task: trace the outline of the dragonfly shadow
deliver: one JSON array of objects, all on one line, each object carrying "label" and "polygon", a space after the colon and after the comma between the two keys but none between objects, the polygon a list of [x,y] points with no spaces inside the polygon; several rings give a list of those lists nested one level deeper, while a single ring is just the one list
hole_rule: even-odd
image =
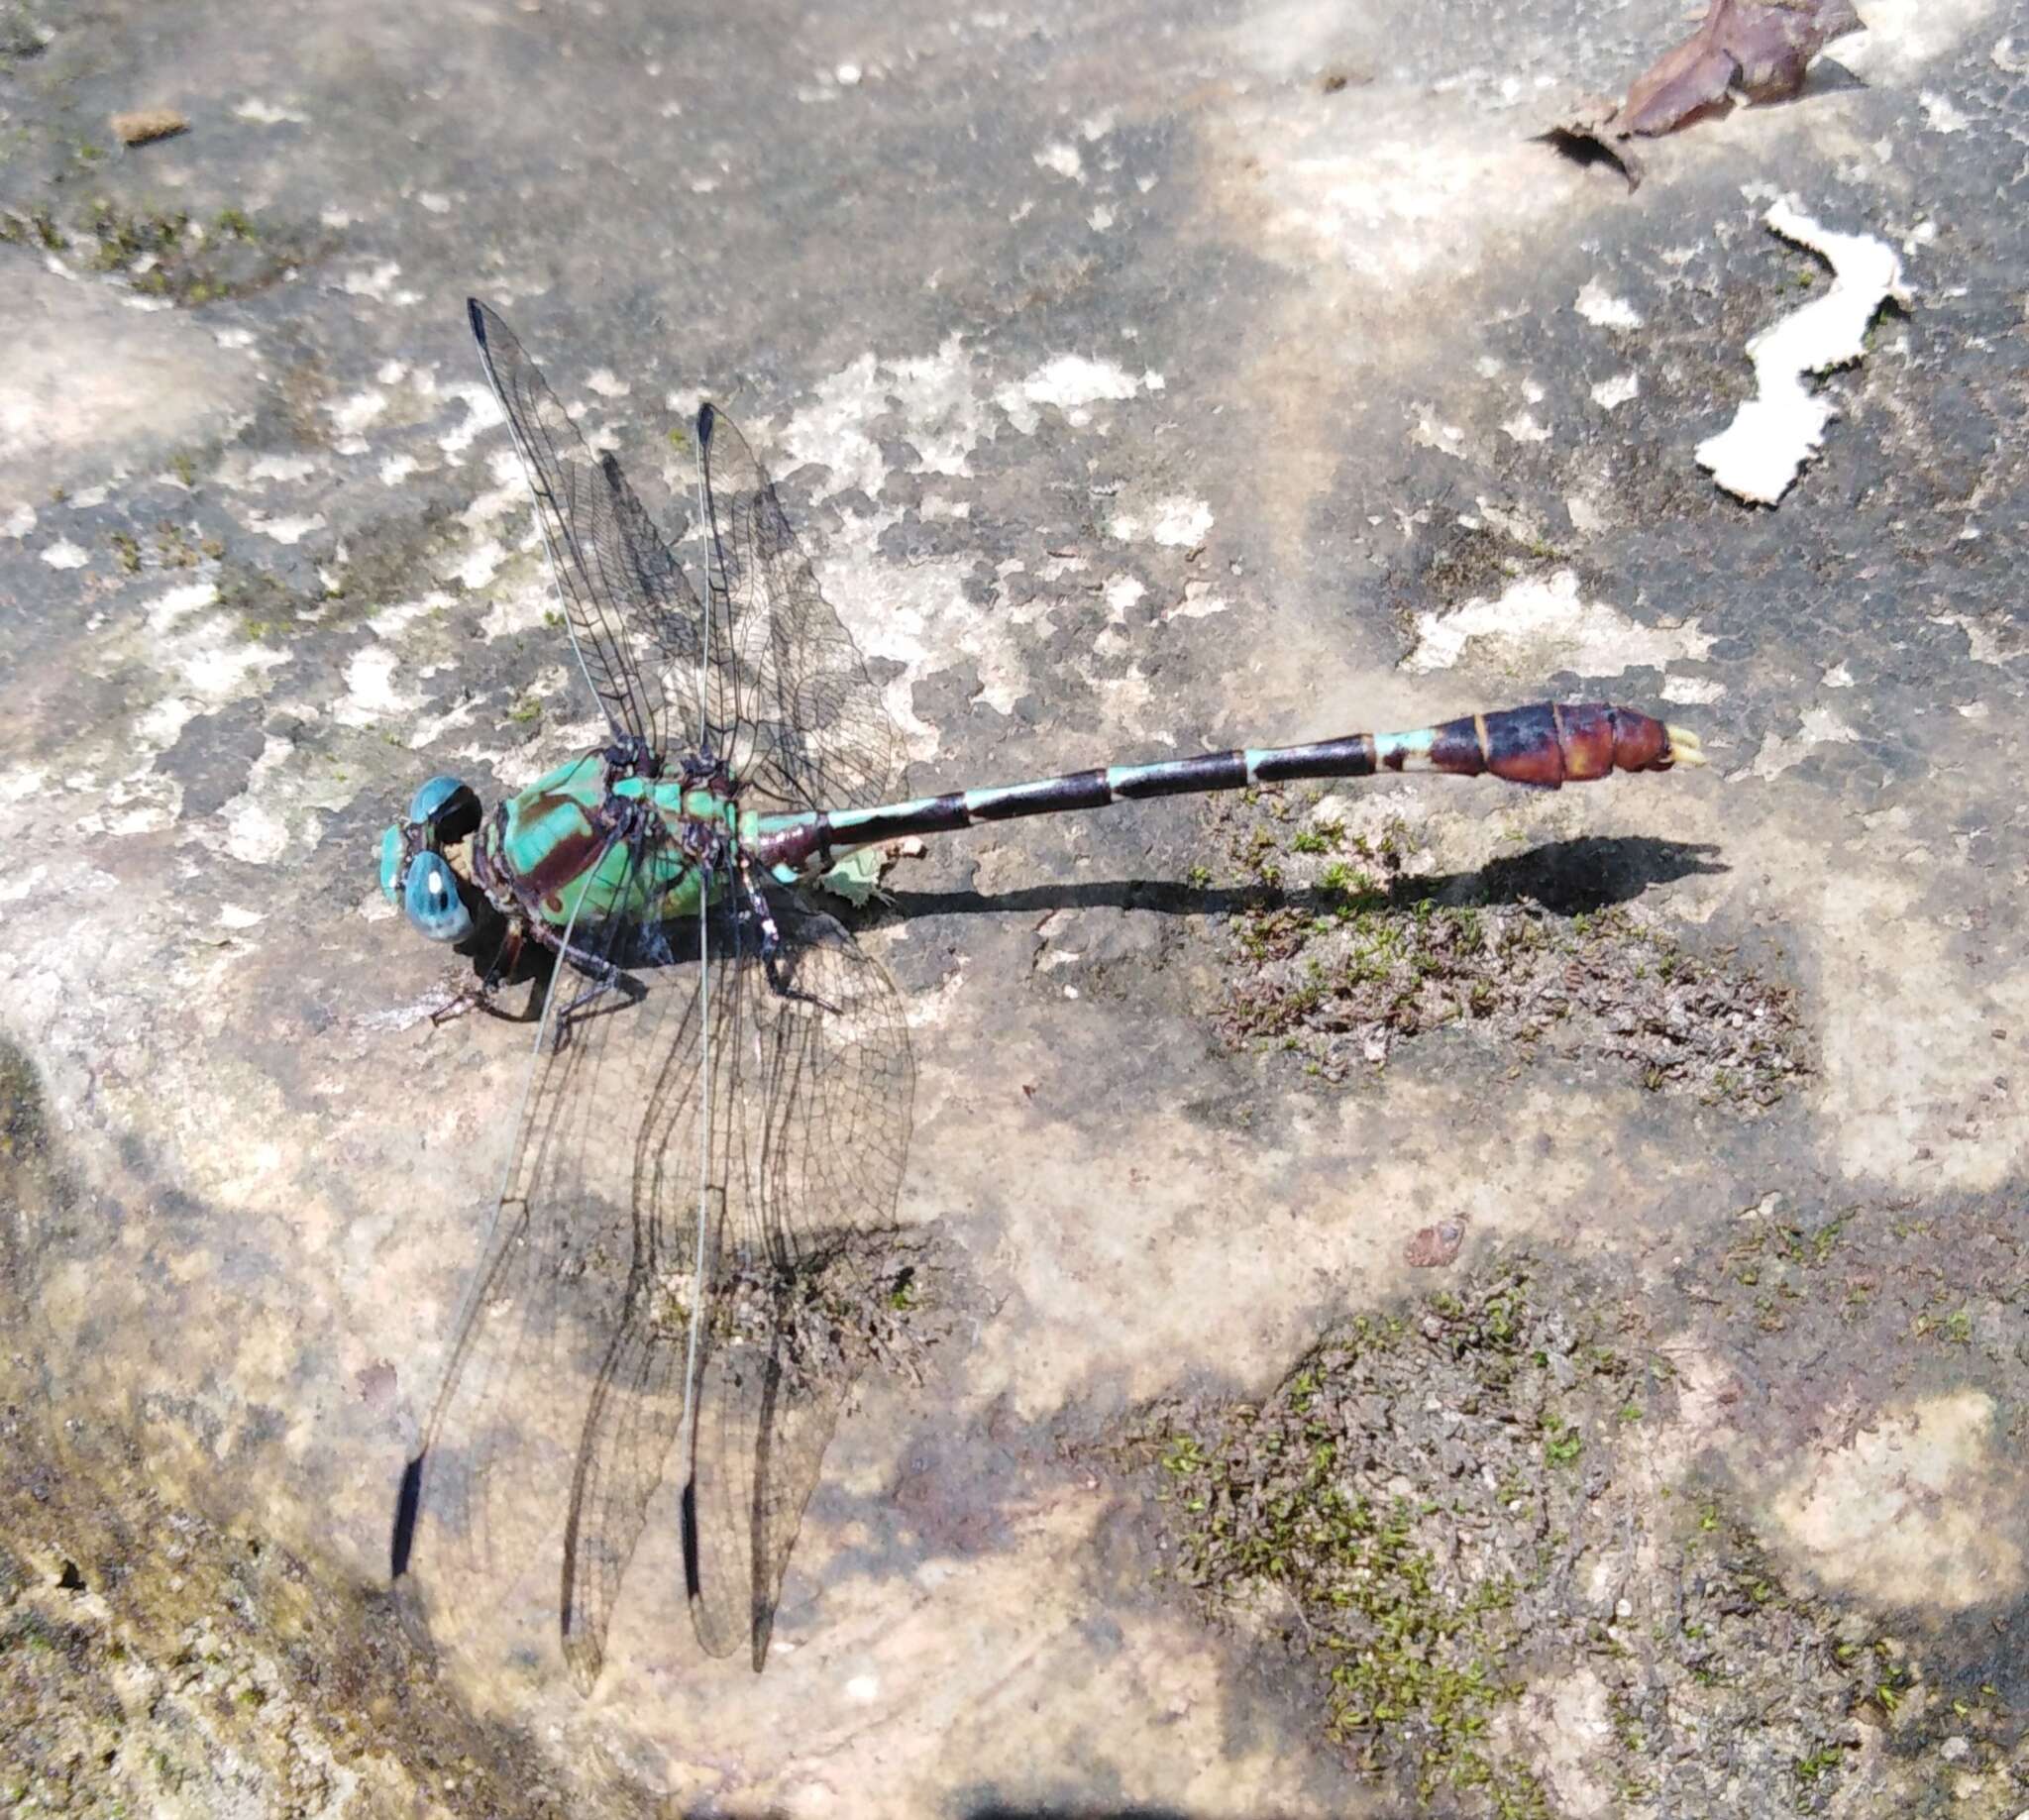
[{"label": "dragonfly shadow", "polygon": [[[1533,904],[1557,914],[1589,913],[1639,899],[1653,887],[1685,877],[1727,872],[1715,846],[1636,835],[1577,837],[1548,843],[1474,870],[1395,879],[1385,890],[1390,904],[1440,903],[1485,905]],[[1199,887],[1174,881],[1119,880],[1045,885],[995,894],[899,890],[885,893],[870,914],[877,923],[921,917],[1085,909],[1138,910],[1179,916],[1215,916],[1289,907],[1322,909],[1343,901],[1342,895],[1316,888],[1291,889],[1265,884]]]}]

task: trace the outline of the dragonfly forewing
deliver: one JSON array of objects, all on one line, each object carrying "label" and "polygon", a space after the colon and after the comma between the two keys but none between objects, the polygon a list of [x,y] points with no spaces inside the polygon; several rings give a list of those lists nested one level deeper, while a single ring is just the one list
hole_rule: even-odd
[{"label": "dragonfly forewing", "polygon": [[635,738],[646,752],[664,753],[695,737],[694,694],[704,610],[690,583],[611,457],[593,454],[541,373],[497,314],[474,299],[468,310],[489,381],[508,421],[528,479],[578,662],[615,736]]},{"label": "dragonfly forewing", "polygon": [[755,804],[798,809],[874,805],[899,788],[907,759],[903,740],[851,635],[823,594],[768,477],[735,427],[709,404],[700,411],[698,435],[706,486],[710,564],[712,667],[719,679],[717,718],[729,725],[731,769],[748,784]]}]

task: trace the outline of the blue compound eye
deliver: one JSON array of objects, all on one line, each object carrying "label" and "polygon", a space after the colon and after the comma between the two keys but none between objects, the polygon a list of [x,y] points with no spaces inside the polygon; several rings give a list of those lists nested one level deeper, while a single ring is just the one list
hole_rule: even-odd
[{"label": "blue compound eye", "polygon": [[453,843],[477,831],[481,817],[481,807],[476,793],[458,779],[439,775],[427,781],[416,792],[410,805],[408,819],[411,824],[427,824],[434,830],[438,846]]},{"label": "blue compound eye", "polygon": [[408,919],[419,932],[436,942],[455,943],[471,932],[473,920],[458,892],[457,881],[446,861],[437,853],[426,851],[416,854],[410,862],[403,891],[403,906]]},{"label": "blue compound eye", "polygon": [[403,845],[402,832],[400,826],[391,826],[384,831],[380,845],[379,864],[379,882],[383,894],[390,904],[400,904],[401,898]]}]

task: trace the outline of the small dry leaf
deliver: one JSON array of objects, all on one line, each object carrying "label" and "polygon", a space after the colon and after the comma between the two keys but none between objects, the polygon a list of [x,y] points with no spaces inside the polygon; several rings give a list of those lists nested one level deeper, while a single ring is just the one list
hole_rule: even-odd
[{"label": "small dry leaf", "polygon": [[1623,135],[1660,136],[1707,113],[1726,113],[1737,93],[1753,104],[1790,99],[1800,90],[1808,65],[1826,44],[1865,27],[1849,0],[1714,0],[1694,36],[1662,56],[1635,82],[1609,128]]},{"label": "small dry leaf", "polygon": [[187,118],[175,110],[166,108],[151,108],[117,114],[111,117],[110,126],[115,136],[126,146],[139,146],[186,132],[189,126]]},{"label": "small dry leaf", "polygon": [[1643,166],[1625,148],[1628,138],[1660,136],[1703,118],[1725,115],[1739,99],[1756,105],[1791,99],[1800,91],[1811,60],[1833,40],[1866,28],[1850,0],[1713,0],[1693,36],[1668,51],[1636,79],[1618,110],[1586,102],[1543,136],[1567,154],[1603,156],[1620,165],[1632,188],[1639,185]]},{"label": "small dry leaf", "polygon": [[1418,1230],[1404,1245],[1404,1260],[1411,1268],[1429,1268],[1448,1265],[1456,1259],[1463,1242],[1466,1227],[1466,1216],[1460,1215]]}]

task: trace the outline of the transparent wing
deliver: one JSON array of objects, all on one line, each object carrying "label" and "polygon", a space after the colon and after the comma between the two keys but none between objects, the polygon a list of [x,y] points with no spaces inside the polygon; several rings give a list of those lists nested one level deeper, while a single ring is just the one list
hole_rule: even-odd
[{"label": "transparent wing", "polygon": [[[616,985],[602,993],[572,966],[555,969],[506,1181],[419,1451],[404,1476],[391,1554],[396,1579],[414,1565],[456,1631],[476,1632],[513,1577],[557,1556],[557,1530],[564,1528],[560,1597],[566,1657],[583,1686],[595,1675],[610,1602],[674,1437],[681,1406],[681,1344],[672,1349],[663,1331],[665,1283],[676,1262],[675,1208],[658,1171],[636,1181],[635,1159],[650,1131],[646,1087],[680,1098],[698,1066],[694,968],[671,967],[659,932],[621,921],[575,937],[589,953],[619,969]],[[592,1460],[587,1436],[611,1437]]]},{"label": "transparent wing", "polygon": [[725,988],[737,1005],[734,1033],[718,1064],[730,1078],[722,1211],[685,1525],[694,1624],[702,1647],[716,1656],[747,1648],[761,1669],[789,1556],[839,1413],[884,1325],[893,1283],[894,1220],[911,1122],[913,1077],[904,1010],[891,979],[832,917],[786,904],[777,910],[783,940],[774,984],[754,955],[751,934]]},{"label": "transparent wing", "polygon": [[[616,737],[634,736],[651,752],[667,753],[673,730],[688,742],[694,724],[671,728],[669,702],[693,702],[704,612],[692,587],[610,456],[595,456],[505,323],[487,306],[470,299],[469,313],[487,378],[506,415],[527,475],[579,663]],[[666,696],[673,681],[680,693]]]},{"label": "transparent wing", "polygon": [[872,806],[898,796],[905,766],[904,744],[852,638],[822,593],[766,475],[735,427],[709,404],[700,409],[697,431],[706,494],[711,624],[705,702],[713,746],[752,799],[790,809]]},{"label": "transparent wing", "polygon": [[[694,1619],[704,1647],[724,1654],[750,1635],[757,1664],[789,1551],[859,1355],[851,1341],[826,1341],[818,1311],[853,1313],[862,1280],[875,1280],[902,1174],[912,1084],[905,1029],[892,984],[828,918],[792,916],[785,922],[784,983],[816,982],[809,999],[777,999],[760,964],[748,915],[714,911],[712,992],[700,1000],[694,923],[577,1018],[542,1055],[480,1279],[397,1519],[395,1570],[415,1564],[456,1630],[475,1632],[513,1575],[555,1561],[564,1655],[581,1689],[596,1679],[621,1586],[682,1430],[690,1310],[701,1294],[705,1326],[693,1493],[683,1500]],[[712,1252],[700,1285],[695,1242],[700,1148],[709,1105]],[[561,968],[551,991],[577,995],[584,982]]]}]

